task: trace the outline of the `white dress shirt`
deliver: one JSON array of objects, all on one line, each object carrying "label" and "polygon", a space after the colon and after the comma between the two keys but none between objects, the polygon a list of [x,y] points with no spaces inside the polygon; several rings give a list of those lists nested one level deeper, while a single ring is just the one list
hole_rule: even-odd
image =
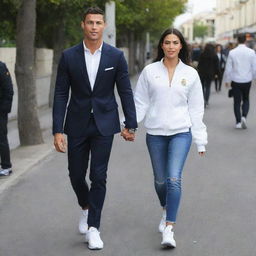
[{"label": "white dress shirt", "polygon": [[233,81],[233,82],[240,83],[246,83],[251,81],[255,79],[256,71],[256,55],[254,51],[246,46],[245,44],[239,44],[236,48],[231,50],[229,53],[223,78],[224,82],[229,83]]},{"label": "white dress shirt", "polygon": [[205,146],[207,143],[207,136],[206,127],[203,122],[204,106],[204,102],[201,82],[196,70],[179,60],[179,62],[175,70],[171,83],[170,84],[168,71],[162,61],[155,62],[145,67],[142,72],[137,83],[134,96],[136,108],[137,119],[138,123],[145,119],[144,125],[147,129],[147,133],[154,135],[161,135],[168,136],[183,132],[187,132],[191,129],[192,134],[194,141],[197,145],[199,152],[205,151]]},{"label": "white dress shirt", "polygon": [[97,74],[99,66],[101,55],[102,50],[102,46],[103,44],[92,54],[83,41],[84,50],[85,60],[87,71],[90,83],[91,89],[93,90]]}]

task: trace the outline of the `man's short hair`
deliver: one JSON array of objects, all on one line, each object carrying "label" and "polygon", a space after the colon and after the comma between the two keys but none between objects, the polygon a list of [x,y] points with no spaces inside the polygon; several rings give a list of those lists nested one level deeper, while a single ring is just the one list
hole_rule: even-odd
[{"label": "man's short hair", "polygon": [[105,15],[104,11],[100,8],[96,6],[92,7],[90,7],[85,10],[82,19],[83,17],[83,21],[85,20],[87,15],[90,14],[98,14],[103,15],[104,22],[105,20]]},{"label": "man's short hair", "polygon": [[245,43],[246,39],[246,38],[245,34],[239,34],[237,38],[238,42],[238,43],[242,44]]}]

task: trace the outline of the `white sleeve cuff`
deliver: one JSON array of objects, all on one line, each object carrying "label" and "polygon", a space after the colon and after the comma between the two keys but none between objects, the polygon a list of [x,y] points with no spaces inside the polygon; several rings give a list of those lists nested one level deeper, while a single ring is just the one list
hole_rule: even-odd
[{"label": "white sleeve cuff", "polygon": [[197,145],[198,152],[205,152],[206,150],[204,145]]}]

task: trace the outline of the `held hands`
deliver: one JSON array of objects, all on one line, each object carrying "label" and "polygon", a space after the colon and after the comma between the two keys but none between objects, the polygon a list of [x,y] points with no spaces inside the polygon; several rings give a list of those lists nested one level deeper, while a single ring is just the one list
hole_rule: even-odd
[{"label": "held hands", "polygon": [[60,152],[65,153],[66,151],[67,146],[66,141],[63,134],[61,133],[57,133],[55,134],[54,135],[54,144],[56,151]]},{"label": "held hands", "polygon": [[135,137],[135,133],[130,133],[127,128],[124,128],[121,132],[120,136],[121,135],[126,141],[134,141]]}]

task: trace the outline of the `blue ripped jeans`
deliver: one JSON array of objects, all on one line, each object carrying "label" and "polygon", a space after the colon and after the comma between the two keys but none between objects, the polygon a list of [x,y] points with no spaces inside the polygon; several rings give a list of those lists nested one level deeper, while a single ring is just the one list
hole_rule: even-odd
[{"label": "blue ripped jeans", "polygon": [[159,199],[162,207],[166,208],[167,215],[166,220],[168,222],[176,222],[176,217],[180,202],[181,194],[181,180],[183,167],[191,145],[192,138],[191,131],[168,136],[154,135],[146,134],[146,141],[150,156],[153,168],[155,189]]}]

